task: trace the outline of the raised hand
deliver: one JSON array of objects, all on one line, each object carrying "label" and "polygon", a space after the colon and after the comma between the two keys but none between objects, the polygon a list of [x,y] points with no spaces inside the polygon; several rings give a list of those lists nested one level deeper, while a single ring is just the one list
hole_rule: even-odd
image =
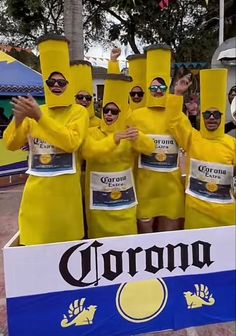
[{"label": "raised hand", "polygon": [[192,82],[187,79],[183,78],[181,78],[175,83],[174,90],[174,94],[177,95],[183,95],[188,89],[192,84]]},{"label": "raised hand", "polygon": [[121,53],[121,49],[116,47],[114,47],[111,51],[110,58],[112,61],[116,61],[118,57],[119,57]]}]

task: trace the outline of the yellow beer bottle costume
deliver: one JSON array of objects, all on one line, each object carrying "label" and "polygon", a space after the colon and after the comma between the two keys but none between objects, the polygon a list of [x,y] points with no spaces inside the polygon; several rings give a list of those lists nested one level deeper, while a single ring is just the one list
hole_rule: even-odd
[{"label": "yellow beer bottle costume", "polygon": [[[73,104],[74,100],[72,87],[69,83],[64,93],[58,96],[52,93],[45,84],[46,104],[41,106],[42,117],[37,121],[26,117],[20,126],[16,127],[14,118],[4,134],[4,139],[9,150],[16,150],[28,141],[30,147],[29,156],[29,177],[26,183],[21,203],[19,214],[20,243],[24,245],[40,244],[81,239],[84,235],[80,182],[80,167],[78,163],[78,150],[84,139],[88,128],[88,117],[87,112],[81,105]],[[66,80],[70,82],[70,75],[68,41],[60,36],[45,36],[39,40],[40,61],[44,79],[49,78],[52,72],[61,73]]]},{"label": "yellow beer bottle costume", "polygon": [[155,150],[151,156],[140,155],[138,167],[136,174],[136,186],[138,201],[138,209],[137,213],[139,219],[148,219],[156,217],[163,216],[173,220],[184,217],[184,189],[181,180],[181,175],[178,164],[178,148],[176,143],[167,128],[166,124],[168,111],[165,107],[166,96],[164,92],[155,98],[151,93],[150,88],[157,78],[163,83],[163,89],[167,89],[170,84],[170,70],[171,52],[168,46],[153,45],[146,49],[147,54],[146,67],[146,87],[145,91],[146,99],[146,107],[132,111],[128,125],[133,125],[153,139],[155,146]]},{"label": "yellow beer bottle costume", "polygon": [[[129,74],[133,79],[133,80],[130,84],[130,95],[129,99],[130,113],[134,110],[145,106],[145,100],[146,74],[146,54],[135,54],[133,55],[129,55],[126,59],[128,60],[129,66]],[[137,88],[137,87],[141,89],[144,94],[141,101],[137,102],[133,101],[132,96],[131,98],[131,93],[133,89]]]},{"label": "yellow beer bottle costume", "polygon": [[[86,91],[92,98],[93,96],[93,89],[92,70],[92,66],[90,62],[82,60],[75,60],[70,62],[71,66],[72,84],[73,82],[74,92],[74,96],[76,95],[81,91]],[[99,125],[101,120],[96,115],[95,117],[95,112],[94,108],[93,99],[92,99],[91,103],[87,108],[87,109],[89,113],[89,127],[97,126]]]},{"label": "yellow beer bottle costume", "polygon": [[[236,163],[236,142],[234,138],[224,133],[226,104],[227,70],[225,69],[200,70],[201,120],[201,127],[200,132],[193,128],[187,118],[182,112],[182,97],[170,95],[167,100],[167,107],[169,111],[169,128],[178,143],[187,153],[186,203],[185,220],[185,228],[189,229],[222,226],[235,224],[236,214],[235,200],[232,193],[233,169]],[[221,122],[219,127],[213,131],[209,131],[204,124],[203,113],[212,109],[216,110],[221,113]]]},{"label": "yellow beer bottle costume", "polygon": [[105,108],[109,104],[113,103],[119,108],[120,112],[117,119],[113,124],[109,125],[104,121],[104,112],[100,127],[92,128],[89,129],[89,134],[82,148],[82,153],[86,161],[86,215],[88,226],[88,238],[133,234],[137,234],[136,215],[136,204],[137,204],[132,172],[134,155],[135,151],[142,152],[147,154],[152,152],[154,146],[148,137],[140,133],[138,139],[134,141],[123,140],[116,146],[114,139],[114,132],[125,130],[126,117],[126,113],[128,109],[128,103],[129,77],[119,74],[111,74],[106,77],[103,103]]}]

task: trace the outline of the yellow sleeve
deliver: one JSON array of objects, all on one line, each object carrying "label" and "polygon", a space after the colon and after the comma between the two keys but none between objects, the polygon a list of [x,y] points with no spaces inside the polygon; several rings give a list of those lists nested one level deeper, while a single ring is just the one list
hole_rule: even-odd
[{"label": "yellow sleeve", "polygon": [[85,160],[96,159],[98,159],[105,155],[109,153],[117,146],[114,140],[114,134],[111,134],[104,138],[99,140],[94,139],[90,134],[88,134],[82,146],[82,155]]},{"label": "yellow sleeve", "polygon": [[132,146],[134,150],[140,153],[142,153],[148,155],[152,154],[155,150],[155,146],[153,140],[149,137],[140,131],[139,130],[139,134],[138,139],[132,142]]},{"label": "yellow sleeve", "polygon": [[89,119],[89,127],[93,127],[100,126],[101,122],[101,119],[96,116],[93,116],[93,117]]},{"label": "yellow sleeve", "polygon": [[110,74],[120,74],[119,62],[117,61],[111,61],[111,59],[108,63],[108,68],[107,73]]},{"label": "yellow sleeve", "polygon": [[43,113],[42,116],[38,122],[39,129],[39,133],[38,137],[49,143],[54,146],[63,150],[68,153],[77,151],[81,145],[84,140],[88,130],[89,120],[88,114],[86,110],[82,111],[78,111],[78,115],[74,114],[74,118],[65,125],[60,124],[52,118]]},{"label": "yellow sleeve", "polygon": [[181,147],[186,151],[189,145],[193,133],[193,129],[191,124],[188,118],[182,111],[183,102],[183,98],[184,97],[175,95],[169,94],[167,96],[166,110],[167,116],[167,127],[172,135],[175,139],[179,146],[180,147]]},{"label": "yellow sleeve", "polygon": [[29,119],[25,118],[21,124],[17,128],[16,126],[15,119],[14,116],[12,120],[4,132],[3,136],[3,140],[6,145],[6,148],[9,150],[14,151],[19,149],[25,145],[26,145],[28,141],[27,136],[29,132]]},{"label": "yellow sleeve", "polygon": [[234,145],[234,153],[233,164],[235,167],[235,177],[236,175],[236,139],[234,138],[233,137]]}]

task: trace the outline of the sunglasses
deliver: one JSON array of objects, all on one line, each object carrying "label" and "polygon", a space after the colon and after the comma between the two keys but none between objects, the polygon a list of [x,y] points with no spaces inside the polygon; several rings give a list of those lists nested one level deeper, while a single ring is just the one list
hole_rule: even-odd
[{"label": "sunglasses", "polygon": [[52,87],[57,83],[59,87],[65,87],[69,82],[65,79],[56,79],[52,78],[47,80],[46,79],[46,83],[48,87]]},{"label": "sunglasses", "polygon": [[163,84],[159,85],[152,85],[148,88],[151,92],[155,92],[159,91],[164,92],[167,90],[167,86]]},{"label": "sunglasses", "polygon": [[107,108],[103,108],[103,112],[104,114],[108,114],[110,111],[112,115],[118,115],[120,111],[121,110],[113,108],[109,108],[105,107]]},{"label": "sunglasses", "polygon": [[206,111],[202,113],[204,119],[209,119],[212,115],[214,118],[215,119],[220,119],[222,114],[220,111]]},{"label": "sunglasses", "polygon": [[75,98],[79,100],[83,100],[85,98],[86,101],[91,101],[92,100],[92,96],[89,95],[85,95],[79,94],[74,96],[76,97]]},{"label": "sunglasses", "polygon": [[133,91],[129,93],[131,97],[135,97],[135,95],[136,95],[141,98],[142,97],[144,96],[144,92],[140,92],[142,91],[138,92]]}]

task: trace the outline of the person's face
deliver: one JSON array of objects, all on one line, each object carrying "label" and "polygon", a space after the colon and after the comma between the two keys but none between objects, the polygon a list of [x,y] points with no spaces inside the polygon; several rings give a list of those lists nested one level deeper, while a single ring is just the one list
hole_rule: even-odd
[{"label": "person's face", "polygon": [[213,131],[217,130],[221,123],[221,119],[222,113],[219,111],[215,109],[208,109],[208,110],[202,113],[202,117],[204,118],[204,122],[205,126],[208,131]]},{"label": "person's face", "polygon": [[67,87],[68,83],[68,82],[62,75],[58,73],[57,75],[56,73],[51,76],[50,76],[48,80],[46,80],[46,83],[49,88],[51,92],[58,96],[64,93]]},{"label": "person's face", "polygon": [[76,103],[81,105],[85,107],[86,108],[88,108],[91,104],[92,100],[92,96],[86,91],[80,91],[76,94],[75,99],[76,97]]},{"label": "person's face", "polygon": [[103,109],[103,116],[104,120],[107,125],[113,125],[111,124],[115,123],[119,116],[120,111],[117,105],[113,103],[108,103]]},{"label": "person's face", "polygon": [[154,79],[151,84],[149,88],[150,92],[153,97],[157,97],[158,98],[164,96],[166,92],[167,88],[168,87],[164,84],[162,84],[156,79]]},{"label": "person's face", "polygon": [[135,87],[134,86],[130,92],[130,96],[133,102],[138,103],[142,101],[144,94],[143,90],[140,88],[142,87],[136,86]]},{"label": "person's face", "polygon": [[230,105],[232,103],[233,99],[236,95],[236,87],[232,89],[231,89],[229,93],[228,98]]}]

